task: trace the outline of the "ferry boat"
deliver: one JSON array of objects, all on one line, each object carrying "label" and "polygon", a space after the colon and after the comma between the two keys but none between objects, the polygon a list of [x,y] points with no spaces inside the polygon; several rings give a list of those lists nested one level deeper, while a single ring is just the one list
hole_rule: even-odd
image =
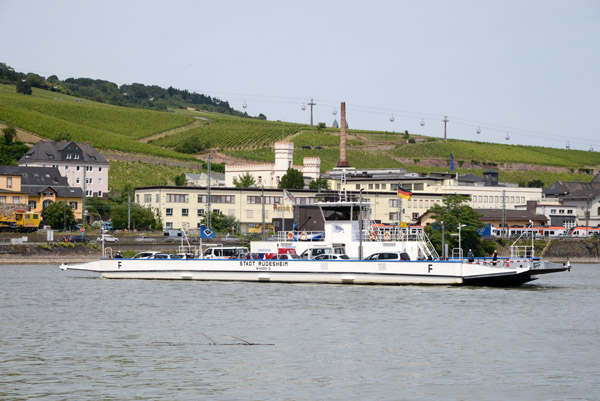
[{"label": "ferry boat", "polygon": [[[535,280],[539,275],[570,270],[570,263],[552,263],[535,258],[532,246],[512,246],[512,257],[495,260],[488,258],[464,259],[460,251],[457,257],[442,260],[422,230],[399,227],[385,230],[372,226],[369,217],[370,203],[344,200],[316,204],[324,222],[325,238],[321,241],[298,240],[297,233],[282,232],[278,234],[281,241],[268,241],[252,242],[250,254],[236,259],[203,259],[200,252],[196,258],[160,259],[112,259],[103,248],[103,259],[82,264],[61,264],[62,270],[78,270],[96,272],[105,278],[242,281],[257,282],[354,284],[381,284],[398,285],[405,284],[515,286]],[[278,249],[294,249],[299,256],[315,246],[346,254],[351,258],[311,259],[278,257]],[[188,249],[182,252],[193,254],[195,250]],[[265,255],[276,256],[271,259],[264,259]],[[310,238],[308,234],[299,238]],[[258,255],[263,258],[253,259]]]}]

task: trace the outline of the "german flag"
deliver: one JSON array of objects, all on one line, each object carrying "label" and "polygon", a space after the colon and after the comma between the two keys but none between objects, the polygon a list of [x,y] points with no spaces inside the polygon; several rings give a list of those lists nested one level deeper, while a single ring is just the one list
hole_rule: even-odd
[{"label": "german flag", "polygon": [[408,191],[405,190],[400,187],[398,189],[398,197],[409,200],[412,196],[412,192]]}]

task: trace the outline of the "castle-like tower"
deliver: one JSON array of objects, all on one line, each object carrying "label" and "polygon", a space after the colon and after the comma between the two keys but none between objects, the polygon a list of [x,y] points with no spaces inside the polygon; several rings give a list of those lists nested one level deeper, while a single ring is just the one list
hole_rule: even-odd
[{"label": "castle-like tower", "polygon": [[304,157],[304,166],[293,166],[293,158],[294,144],[290,142],[277,142],[274,144],[275,158],[275,163],[251,163],[229,164],[225,165],[225,185],[228,187],[234,187],[234,180],[247,173],[253,176],[257,187],[272,188],[277,188],[281,179],[286,173],[289,167],[300,171],[308,181],[320,178],[320,157]]}]

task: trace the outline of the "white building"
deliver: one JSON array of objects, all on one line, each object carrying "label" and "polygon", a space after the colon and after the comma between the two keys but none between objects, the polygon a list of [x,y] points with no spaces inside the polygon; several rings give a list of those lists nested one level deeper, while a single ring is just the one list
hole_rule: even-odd
[{"label": "white building", "polygon": [[19,160],[18,165],[24,167],[54,167],[59,169],[61,175],[67,178],[69,186],[81,188],[87,197],[101,197],[108,194],[108,176],[109,162],[102,156],[88,143],[79,143],[71,141],[54,142],[50,141],[39,141]]},{"label": "white building", "polygon": [[252,163],[226,164],[225,171],[225,187],[234,187],[234,179],[239,179],[239,177],[248,174],[254,177],[257,187],[272,188],[278,188],[278,184],[289,168],[293,168],[300,171],[308,182],[318,179],[320,175],[320,157],[305,157],[303,161],[303,166],[293,166],[293,153],[294,147],[293,143],[287,142],[278,142],[274,144],[275,156],[275,163]]},{"label": "white building", "polygon": [[396,171],[386,170],[359,170],[347,169],[345,177],[338,171],[331,171],[326,175],[333,190],[345,189],[349,191],[357,191],[361,189],[371,191],[396,191],[400,185],[404,190],[412,191],[413,195],[425,193],[445,195],[460,194],[470,197],[469,205],[473,208],[484,209],[515,209],[519,205],[526,205],[528,201],[542,202],[542,189],[521,187],[513,183],[504,183],[498,182],[498,173],[494,171],[486,171],[483,178],[472,175],[461,175],[442,173],[432,173],[426,176],[416,173],[404,173],[400,170]]}]

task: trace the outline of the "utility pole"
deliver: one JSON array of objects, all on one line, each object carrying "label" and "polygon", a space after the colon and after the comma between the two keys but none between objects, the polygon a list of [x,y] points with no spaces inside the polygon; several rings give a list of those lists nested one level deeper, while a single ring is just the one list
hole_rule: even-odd
[{"label": "utility pole", "polygon": [[502,229],[501,233],[502,233],[501,237],[505,238],[507,235],[506,230],[506,199],[505,190],[503,190],[502,193]]},{"label": "utility pole", "polygon": [[87,186],[87,178],[86,176],[87,166],[82,166],[83,168],[83,188],[82,209],[82,225],[85,226],[86,222],[86,206]]},{"label": "utility pole", "polygon": [[444,125],[444,139],[446,142],[447,138],[447,129],[446,131],[447,126],[447,122],[449,122],[448,117],[446,116],[444,116],[444,121],[443,119]]},{"label": "utility pole", "polygon": [[131,229],[131,194],[129,191],[128,196],[128,231],[132,230]]},{"label": "utility pole", "polygon": [[208,159],[207,170],[208,175],[207,182],[207,207],[206,224],[207,228],[211,229],[211,158],[209,155]]},{"label": "utility pole", "polygon": [[310,107],[310,112],[311,116],[310,123],[311,129],[313,126],[313,106],[317,105],[316,104],[312,98],[311,100],[308,104]]}]

